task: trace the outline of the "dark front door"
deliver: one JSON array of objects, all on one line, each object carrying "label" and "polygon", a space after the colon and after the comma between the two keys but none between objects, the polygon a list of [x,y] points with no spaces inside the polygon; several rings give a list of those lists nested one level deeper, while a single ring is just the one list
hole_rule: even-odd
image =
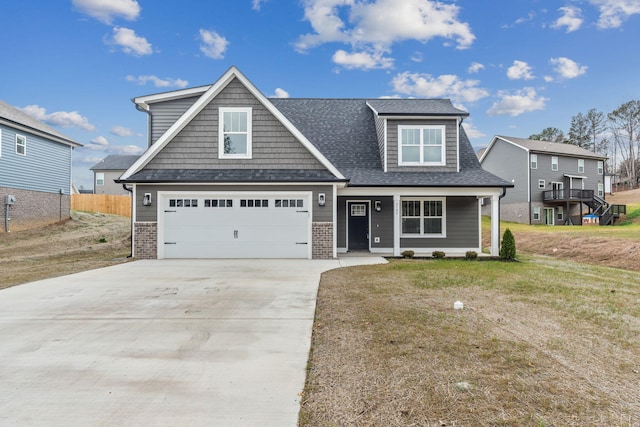
[{"label": "dark front door", "polygon": [[348,202],[347,206],[348,216],[348,250],[369,250],[369,232],[368,228],[369,220],[368,204],[361,202]]}]

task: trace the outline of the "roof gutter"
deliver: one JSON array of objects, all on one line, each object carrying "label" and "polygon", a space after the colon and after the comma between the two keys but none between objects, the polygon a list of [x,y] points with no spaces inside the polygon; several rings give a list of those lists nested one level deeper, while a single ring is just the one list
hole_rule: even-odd
[{"label": "roof gutter", "polygon": [[135,102],[135,99],[131,99],[134,104],[137,110],[146,113],[148,117],[147,120],[147,133],[148,137],[147,146],[149,147],[151,146],[152,132],[152,115],[149,108],[148,108],[148,104],[145,104],[147,108],[142,107],[142,106]]}]

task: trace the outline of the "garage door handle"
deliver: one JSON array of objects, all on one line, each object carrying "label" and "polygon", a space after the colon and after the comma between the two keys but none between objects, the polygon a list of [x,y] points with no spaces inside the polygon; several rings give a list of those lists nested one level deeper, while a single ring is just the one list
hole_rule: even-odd
[{"label": "garage door handle", "polygon": [[178,212],[175,210],[165,210],[164,212],[166,213],[171,212]]},{"label": "garage door handle", "polygon": [[299,213],[307,213],[310,211],[306,210],[299,210],[295,212]]},{"label": "garage door handle", "polygon": [[296,242],[297,245],[306,245],[309,243],[305,242]]},{"label": "garage door handle", "polygon": [[178,243],[176,242],[166,242],[163,244],[168,245],[174,245]]}]

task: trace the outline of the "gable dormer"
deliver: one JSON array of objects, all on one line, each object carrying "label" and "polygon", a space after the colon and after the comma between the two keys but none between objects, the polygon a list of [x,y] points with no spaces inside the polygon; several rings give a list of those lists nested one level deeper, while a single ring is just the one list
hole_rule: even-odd
[{"label": "gable dormer", "polygon": [[377,99],[366,102],[374,113],[380,153],[385,172],[456,172],[460,170],[459,158],[460,136],[459,128],[464,117],[468,116],[467,112],[455,108],[449,99]]}]

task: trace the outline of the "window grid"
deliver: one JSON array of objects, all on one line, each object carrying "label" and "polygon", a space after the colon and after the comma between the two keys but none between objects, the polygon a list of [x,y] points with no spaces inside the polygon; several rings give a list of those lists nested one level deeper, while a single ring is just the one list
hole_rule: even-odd
[{"label": "window grid", "polygon": [[198,207],[198,199],[170,199],[169,202],[169,206],[172,207],[182,207],[189,208],[194,207],[192,208]]},{"label": "window grid", "polygon": [[300,208],[304,207],[304,203],[303,199],[276,199],[275,202],[275,207],[278,208]]},{"label": "window grid", "polygon": [[269,204],[267,199],[241,199],[240,202],[240,207],[265,207],[265,208],[269,206]]},{"label": "window grid", "polygon": [[218,208],[233,207],[233,203],[232,199],[205,199],[204,202],[204,207],[207,208]]},{"label": "window grid", "polygon": [[540,179],[539,181],[538,179],[538,186],[540,189],[544,189],[546,187],[546,183],[544,179]]},{"label": "window grid", "polygon": [[445,126],[398,126],[399,144],[398,163],[401,165],[446,165],[445,152]]},{"label": "window grid", "polygon": [[558,157],[554,156],[552,156],[551,159],[551,167],[552,171],[558,171]]},{"label": "window grid", "polygon": [[444,236],[445,223],[444,208],[444,200],[420,199],[402,201],[401,232],[405,237],[427,237]]},{"label": "window grid", "polygon": [[220,107],[219,112],[219,158],[251,158],[252,152],[252,109],[249,107]]},{"label": "window grid", "polygon": [[597,165],[598,169],[598,173],[599,175],[603,175],[604,171],[604,162],[602,161],[598,161]]},{"label": "window grid", "polygon": [[578,159],[578,173],[584,173],[584,159]]},{"label": "window grid", "polygon": [[17,135],[16,133],[16,144],[15,151],[16,149],[16,154],[26,156],[26,137],[22,135]]},{"label": "window grid", "polygon": [[537,169],[537,154],[531,154],[530,159],[530,165],[531,169]]}]

